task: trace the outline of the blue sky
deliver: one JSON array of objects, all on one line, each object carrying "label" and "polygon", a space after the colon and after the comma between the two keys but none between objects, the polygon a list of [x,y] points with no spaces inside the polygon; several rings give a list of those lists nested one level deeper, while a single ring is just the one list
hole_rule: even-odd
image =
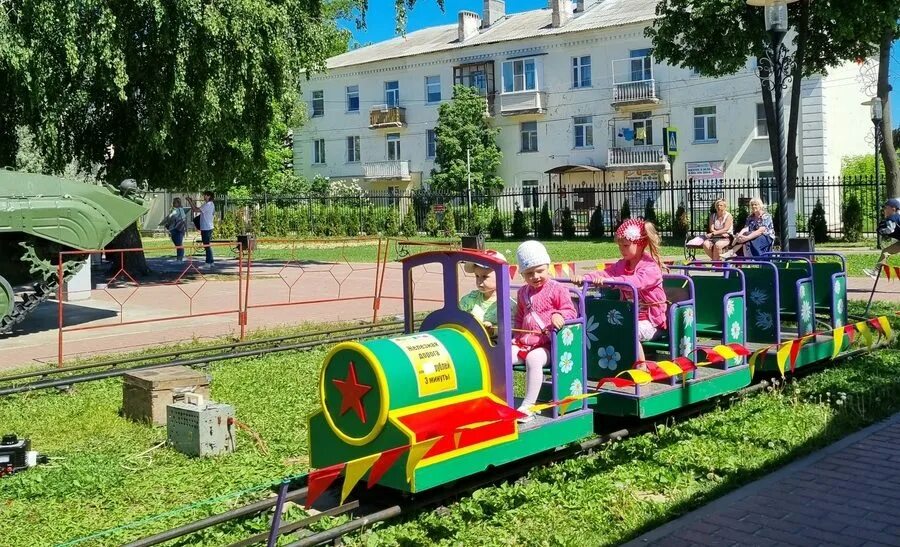
[{"label": "blue sky", "polygon": [[[439,9],[435,0],[417,0],[415,8],[409,13],[407,28],[410,32],[424,27],[444,24],[455,23],[459,10],[468,10],[481,13],[483,6],[483,0],[445,0],[445,12]],[[347,23],[346,27],[351,30],[357,41],[364,44],[386,40],[394,37],[394,0],[369,0],[368,28],[364,30],[357,30],[355,24]],[[545,7],[548,0],[506,0],[507,12],[516,12]],[[900,42],[896,42],[893,48],[891,59],[891,83],[896,91],[900,93]],[[895,91],[892,95],[892,120],[895,127],[900,126],[900,96]]]}]

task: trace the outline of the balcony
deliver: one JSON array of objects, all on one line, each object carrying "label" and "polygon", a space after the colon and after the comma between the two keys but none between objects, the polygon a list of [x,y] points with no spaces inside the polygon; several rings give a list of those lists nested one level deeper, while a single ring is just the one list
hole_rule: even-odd
[{"label": "balcony", "polygon": [[666,159],[662,146],[630,146],[632,147],[610,148],[608,152],[608,158],[607,167],[657,166],[666,165]]},{"label": "balcony", "polygon": [[613,60],[613,97],[612,106],[617,109],[626,109],[631,106],[640,107],[660,103],[659,89],[654,77],[654,63],[652,57],[647,56]]},{"label": "balcony", "polygon": [[374,107],[370,111],[370,122],[369,129],[388,128],[406,127],[405,108],[397,106],[379,105]]},{"label": "balcony", "polygon": [[370,180],[395,180],[410,181],[409,161],[382,161],[380,162],[368,162],[363,164],[364,178]]},{"label": "balcony", "polygon": [[524,92],[505,93],[499,94],[500,102],[500,114],[506,116],[528,114],[542,114],[546,112],[547,108],[547,93],[539,91],[522,91]]}]

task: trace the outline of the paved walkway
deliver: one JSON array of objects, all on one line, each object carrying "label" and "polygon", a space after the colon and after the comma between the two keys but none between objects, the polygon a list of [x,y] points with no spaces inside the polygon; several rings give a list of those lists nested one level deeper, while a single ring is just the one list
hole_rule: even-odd
[{"label": "paved walkway", "polygon": [[642,536],[625,545],[629,547],[661,546],[674,547],[690,545],[727,546],[741,545],[756,546],[779,545],[900,546],[900,413],[886,420],[863,430]]}]

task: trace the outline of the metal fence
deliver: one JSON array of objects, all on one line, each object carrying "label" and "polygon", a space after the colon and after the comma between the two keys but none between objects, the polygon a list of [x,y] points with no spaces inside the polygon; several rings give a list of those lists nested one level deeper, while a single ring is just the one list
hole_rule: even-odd
[{"label": "metal fence", "polygon": [[[473,192],[470,202],[466,193],[442,193],[425,190],[406,192],[372,192],[349,196],[259,196],[248,199],[221,198],[217,203],[219,219],[215,237],[230,238],[239,233],[250,232],[260,237],[309,236],[355,236],[360,234],[411,235],[424,232],[439,233],[479,231],[497,236],[501,228],[505,236],[546,235],[546,220],[540,230],[542,211],[545,205],[556,236],[564,233],[564,225],[577,236],[610,234],[625,216],[637,217],[654,216],[661,235],[671,237],[686,225],[689,232],[705,230],[713,202],[724,198],[739,223],[749,209],[749,200],[757,196],[766,204],[777,224],[778,191],[774,178],[755,179],[726,179],[661,182],[653,180],[584,185],[552,183],[485,194]],[[797,229],[800,236],[808,235],[808,221],[820,203],[830,238],[841,239],[849,232],[873,237],[879,217],[879,185],[871,178],[845,177],[799,179],[796,191]],[[563,222],[571,215],[571,222]]]}]

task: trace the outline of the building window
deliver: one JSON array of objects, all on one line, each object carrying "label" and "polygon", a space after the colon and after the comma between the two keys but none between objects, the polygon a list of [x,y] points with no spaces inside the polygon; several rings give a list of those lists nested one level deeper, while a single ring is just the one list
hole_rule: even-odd
[{"label": "building window", "polygon": [[716,106],[710,106],[708,107],[700,107],[694,108],[694,142],[708,142],[717,140],[716,117]]},{"label": "building window", "polygon": [[441,100],[441,87],[440,76],[428,76],[425,78],[426,92],[426,100],[428,104],[439,103]]},{"label": "building window", "polygon": [[396,161],[400,160],[400,133],[390,133],[386,135],[387,143],[387,157],[389,161]]},{"label": "building window", "polygon": [[521,59],[504,62],[502,70],[503,78],[503,93],[509,93],[527,91],[533,91],[537,89],[536,67],[536,63],[535,59]]},{"label": "building window", "polygon": [[538,199],[535,198],[534,194],[538,186],[538,180],[522,180],[522,190],[523,208],[529,209],[537,206]]},{"label": "building window", "polygon": [[538,152],[538,145],[537,122],[532,122],[524,122],[520,124],[521,142],[521,152]]},{"label": "building window", "polygon": [[646,49],[630,50],[631,80],[633,82],[645,81],[653,79],[652,72],[652,66],[651,49]]},{"label": "building window", "polygon": [[435,130],[431,129],[426,129],[426,158],[434,158],[436,155],[436,135]]},{"label": "building window", "polygon": [[389,81],[384,83],[385,93],[385,102],[388,107],[398,107],[400,103],[399,100],[399,81]]},{"label": "building window", "polygon": [[325,164],[325,139],[317,139],[313,141],[314,148],[313,157],[313,164]]},{"label": "building window", "polygon": [[574,118],[575,148],[586,148],[593,147],[593,131],[592,116],[580,116]]},{"label": "building window", "polygon": [[572,87],[575,88],[582,88],[591,87],[591,56],[572,57],[573,74]]},{"label": "building window", "polygon": [[765,107],[763,103],[756,103],[756,137],[767,137],[769,133],[768,132],[767,120],[766,116]]},{"label": "building window", "polygon": [[354,85],[352,86],[347,86],[346,90],[347,104],[347,112],[358,112],[360,107],[359,96],[359,85]]},{"label": "building window", "polygon": [[347,136],[347,162],[351,163],[360,161],[360,136]]},{"label": "building window", "polygon": [[653,145],[653,134],[652,119],[650,119],[651,113],[649,112],[636,112],[632,114],[632,128],[634,132],[634,146]]},{"label": "building window", "polygon": [[312,91],[312,117],[319,117],[324,115],[324,91],[320,90]]}]

